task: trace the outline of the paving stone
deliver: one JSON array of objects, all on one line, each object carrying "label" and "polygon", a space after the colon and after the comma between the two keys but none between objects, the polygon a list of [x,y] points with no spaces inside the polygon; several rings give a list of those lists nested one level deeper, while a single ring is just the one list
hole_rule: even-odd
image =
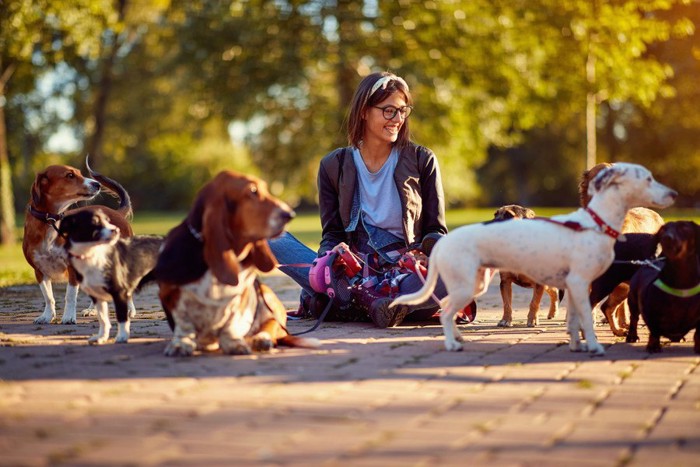
[{"label": "paving stone", "polygon": [[[89,346],[86,339],[97,329],[96,318],[79,316],[77,325],[33,325],[43,303],[37,286],[0,288],[0,465],[266,465],[390,466],[394,465],[595,466],[696,465],[700,449],[700,357],[693,353],[692,341],[664,345],[662,354],[646,353],[646,328],[640,328],[641,343],[631,345],[613,336],[606,325],[595,329],[607,352],[602,358],[568,351],[564,309],[555,320],[542,319],[536,328],[524,325],[531,291],[514,287],[514,327],[497,328],[502,312],[497,282],[479,301],[478,321],[458,327],[465,340],[464,352],[447,352],[439,323],[405,323],[396,328],[380,330],[367,323],[324,323],[312,335],[322,342],[320,349],[280,349],[244,357],[202,352],[191,358],[166,358],[162,353],[171,335],[153,286],[135,298],[138,310],[129,344]],[[298,306],[299,288],[280,273],[263,276],[290,310]],[[300,332],[313,326],[314,320],[288,321],[290,332]],[[62,307],[63,288],[58,284],[56,294]]]}]

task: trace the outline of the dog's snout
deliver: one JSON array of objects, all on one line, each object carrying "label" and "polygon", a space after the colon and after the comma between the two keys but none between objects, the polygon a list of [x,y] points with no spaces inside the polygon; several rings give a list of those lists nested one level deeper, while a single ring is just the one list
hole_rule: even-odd
[{"label": "dog's snout", "polygon": [[86,181],[85,182],[88,188],[91,192],[99,192],[101,188],[101,186],[99,182],[95,180],[90,179],[86,179]]},{"label": "dog's snout", "polygon": [[285,223],[288,222],[296,216],[296,215],[295,211],[290,209],[291,210],[285,210],[283,211],[281,216]]}]

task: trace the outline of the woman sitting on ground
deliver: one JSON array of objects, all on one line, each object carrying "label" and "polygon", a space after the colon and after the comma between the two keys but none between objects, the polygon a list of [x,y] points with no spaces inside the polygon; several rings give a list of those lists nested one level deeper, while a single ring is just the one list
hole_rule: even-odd
[{"label": "woman sitting on ground", "polygon": [[[408,122],[413,102],[408,86],[403,79],[390,72],[372,73],[361,81],[353,97],[347,124],[348,146],[332,151],[321,160],[317,181],[318,185],[322,236],[318,256],[340,246],[347,248],[365,263],[365,276],[368,269],[377,276],[377,286],[356,284],[352,287],[353,303],[380,328],[396,326],[408,315],[419,320],[428,318],[438,311],[439,305],[433,298],[422,305],[389,307],[393,297],[417,291],[423,283],[416,273],[403,273],[386,278],[396,266],[397,261],[408,252],[428,254],[436,241],[446,233],[444,198],[437,158],[432,151],[411,141]],[[301,309],[317,316],[328,302],[328,297],[313,290],[309,282],[309,267],[295,265],[311,263],[318,255],[286,232],[281,238],[270,240],[271,249],[281,264],[280,269],[302,286]],[[473,304],[465,312],[465,321],[472,321],[477,310]],[[440,282],[434,294],[439,298],[446,296],[444,287]],[[386,288],[387,280],[391,283],[388,295]]]}]

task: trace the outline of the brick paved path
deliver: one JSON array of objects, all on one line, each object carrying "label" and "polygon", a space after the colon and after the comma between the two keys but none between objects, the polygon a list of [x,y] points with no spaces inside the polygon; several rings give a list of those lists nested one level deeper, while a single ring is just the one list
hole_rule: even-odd
[{"label": "brick paved path", "polygon": [[[488,294],[479,299],[478,322],[461,327],[466,338],[465,352],[444,352],[441,328],[435,324],[379,330],[366,323],[326,323],[312,335],[323,341],[318,350],[282,349],[263,355],[237,357],[210,354],[187,358],[165,358],[162,353],[170,334],[153,287],[136,297],[137,315],[129,344],[92,347],[85,341],[97,328],[96,318],[79,318],[78,325],[33,325],[43,306],[37,285],[0,289],[0,465],[361,465],[473,465],[700,466],[700,358],[692,352],[692,341],[664,347],[663,354],[650,356],[644,350],[647,334],[642,330],[642,343],[630,345],[613,336],[606,326],[596,330],[608,353],[603,358],[569,352],[562,315],[535,328],[524,327],[529,291],[515,287],[513,329],[496,328],[501,306],[496,279]],[[275,275],[264,278],[290,308],[295,307],[298,289],[284,277]],[[311,327],[311,321],[290,322],[292,333]]]}]

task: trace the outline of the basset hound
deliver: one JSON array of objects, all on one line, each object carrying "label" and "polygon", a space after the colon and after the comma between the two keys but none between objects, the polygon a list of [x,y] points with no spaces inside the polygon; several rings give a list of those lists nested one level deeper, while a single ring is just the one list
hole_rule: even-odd
[{"label": "basset hound", "polygon": [[[168,233],[154,272],[160,288],[159,296],[174,335],[164,352],[168,356],[190,356],[197,350],[213,350],[218,346],[224,354],[249,354],[253,350],[268,350],[275,342],[295,344],[295,338],[280,338],[287,333],[283,328],[286,315],[280,317],[266,305],[280,300],[271,291],[257,285],[257,273],[271,271],[278,264],[267,243],[268,239],[281,234],[285,226],[295,215],[288,205],[269,194],[266,183],[256,177],[223,170],[200,190],[185,220]],[[296,344],[303,345],[306,341],[300,338]]]},{"label": "basset hound", "polygon": [[[132,212],[130,197],[124,188],[117,182],[94,171],[87,165],[91,178],[83,177],[79,169],[66,165],[52,165],[37,174],[30,191],[30,198],[25,216],[23,243],[22,247],[25,258],[34,271],[36,280],[39,284],[45,303],[44,312],[33,322],[37,324],[50,324],[56,319],[56,302],[53,294],[52,281],[68,281],[65,298],[65,305],[61,324],[75,324],[79,284],[74,270],[68,263],[67,255],[63,248],[64,240],[57,233],[61,220],[68,214],[84,211],[94,211],[99,208],[105,213],[111,223],[118,227],[123,237],[130,237],[133,233],[128,218]],[[104,206],[86,206],[70,210],[67,209],[76,202],[90,200],[97,196],[103,186],[118,196],[120,200],[119,208],[115,210]],[[130,301],[129,308],[131,316],[135,313],[134,305]]]}]

